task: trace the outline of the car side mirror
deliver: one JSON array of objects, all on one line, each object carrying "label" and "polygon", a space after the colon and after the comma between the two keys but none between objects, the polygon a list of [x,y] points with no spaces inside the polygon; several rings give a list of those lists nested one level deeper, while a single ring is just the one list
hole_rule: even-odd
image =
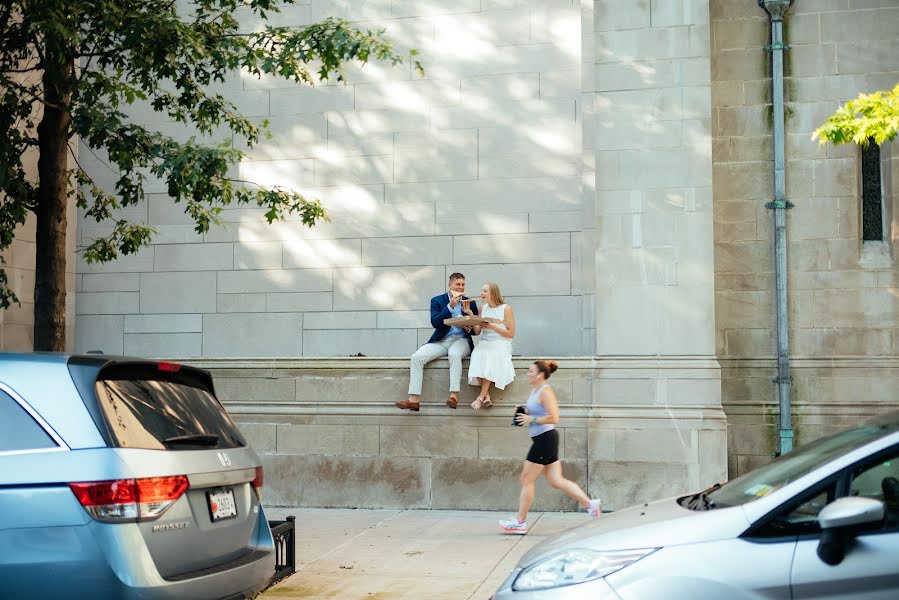
[{"label": "car side mirror", "polygon": [[838,565],[843,559],[849,542],[858,532],[883,521],[885,512],[884,503],[875,499],[863,497],[846,497],[838,499],[824,507],[818,515],[818,522],[822,530],[817,552],[822,561],[830,565]]}]

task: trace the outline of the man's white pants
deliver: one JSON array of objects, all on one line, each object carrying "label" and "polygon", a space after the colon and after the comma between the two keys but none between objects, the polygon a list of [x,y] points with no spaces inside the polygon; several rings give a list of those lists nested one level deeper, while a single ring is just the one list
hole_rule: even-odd
[{"label": "man's white pants", "polygon": [[428,343],[419,348],[410,358],[410,375],[409,394],[420,396],[422,388],[423,369],[426,364],[442,356],[447,356],[449,364],[449,392],[459,392],[462,370],[462,359],[472,353],[467,338],[452,337]]}]

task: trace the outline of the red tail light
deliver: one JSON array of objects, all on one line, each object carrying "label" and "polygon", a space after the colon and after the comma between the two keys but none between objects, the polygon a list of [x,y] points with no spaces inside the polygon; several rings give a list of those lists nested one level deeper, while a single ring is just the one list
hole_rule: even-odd
[{"label": "red tail light", "polygon": [[172,373],[180,371],[181,365],[176,363],[166,362],[158,362],[158,370],[164,372],[172,372]]},{"label": "red tail light", "polygon": [[69,483],[70,488],[83,507],[97,520],[112,522],[151,520],[160,517],[170,505],[180,498],[190,485],[185,475],[176,476],[75,483]]},{"label": "red tail light", "polygon": [[262,499],[262,489],[264,481],[264,472],[262,466],[256,466],[255,469],[255,474],[254,478],[251,483],[253,488],[256,493],[257,498],[261,501]]},{"label": "red tail light", "polygon": [[189,483],[186,476],[180,476],[168,477],[146,478],[136,480],[139,502],[142,503],[153,503],[178,500],[189,487]]}]

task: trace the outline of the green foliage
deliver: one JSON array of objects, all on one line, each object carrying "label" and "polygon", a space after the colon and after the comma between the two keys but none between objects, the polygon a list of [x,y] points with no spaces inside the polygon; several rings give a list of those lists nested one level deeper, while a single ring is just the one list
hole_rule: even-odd
[{"label": "green foliage", "polygon": [[[70,193],[88,217],[111,227],[110,233],[83,249],[87,262],[105,262],[134,252],[151,241],[155,231],[144,223],[132,223],[116,218],[118,209],[139,203],[145,196],[145,185],[150,177],[163,181],[173,202],[182,204],[201,234],[218,222],[223,207],[245,204],[264,208],[269,223],[295,214],[306,227],[329,218],[319,201],[285,189],[268,189],[229,177],[229,167],[241,160],[242,153],[229,145],[211,146],[192,139],[184,143],[128,120],[127,106],[139,102],[149,106],[162,118],[196,128],[203,136],[225,127],[253,146],[265,132],[254,122],[238,113],[234,104],[210,88],[238,76],[276,76],[312,86],[316,81],[343,80],[342,67],[347,61],[401,63],[404,59],[379,32],[356,30],[344,21],[333,19],[300,28],[271,26],[257,31],[242,31],[235,16],[238,12],[269,19],[294,0],[194,0],[189,4],[167,0],[11,0],[0,5],[0,253],[12,244],[14,232],[37,207],[39,184],[26,171],[26,157],[34,158],[42,109],[50,102],[41,78],[51,64],[76,66],[67,73],[72,92],[59,107],[71,117],[71,129],[57,133],[70,142],[76,136],[117,175],[113,190],[104,190],[73,158],[69,172]],[[0,269],[0,308],[16,300],[6,285],[6,275]],[[408,55],[414,68],[424,73],[413,49]]]},{"label": "green foliage", "polygon": [[863,94],[839,108],[826,122],[813,133],[813,138],[819,138],[821,143],[829,142],[835,145],[850,143],[865,145],[871,140],[880,145],[895,138],[899,129],[899,84],[891,90],[881,91],[870,94]]}]

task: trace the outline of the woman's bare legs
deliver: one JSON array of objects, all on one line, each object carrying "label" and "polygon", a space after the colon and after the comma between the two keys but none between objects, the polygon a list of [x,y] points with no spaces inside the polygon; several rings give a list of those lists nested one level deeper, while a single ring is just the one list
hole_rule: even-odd
[{"label": "woman's bare legs", "polygon": [[519,507],[518,516],[519,522],[524,523],[534,498],[534,483],[544,469],[544,465],[533,463],[525,460],[520,477],[521,487],[519,502]]},{"label": "woman's bare legs", "polygon": [[590,506],[590,499],[586,494],[576,483],[566,479],[562,474],[561,461],[557,461],[546,466],[544,472],[544,476],[551,487],[562,491],[585,508],[589,510]]},{"label": "woman's bare legs", "polygon": [[484,398],[489,396],[489,391],[490,387],[493,382],[487,379],[478,377],[478,380],[480,384],[481,388],[479,395],[479,397]]}]

